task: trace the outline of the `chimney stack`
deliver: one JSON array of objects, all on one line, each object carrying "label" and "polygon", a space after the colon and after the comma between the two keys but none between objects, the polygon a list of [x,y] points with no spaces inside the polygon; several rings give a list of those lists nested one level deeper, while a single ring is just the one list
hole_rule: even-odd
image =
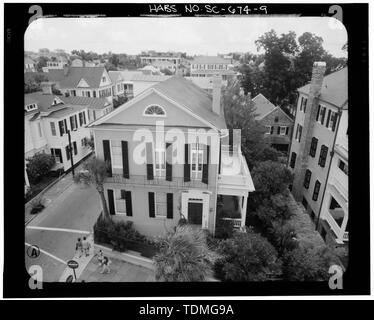
[{"label": "chimney stack", "polygon": [[326,63],[324,62],[314,62],[313,67],[311,80],[310,84],[309,97],[318,97],[320,94],[322,86],[324,76],[326,68]]},{"label": "chimney stack", "polygon": [[213,78],[213,87],[212,98],[213,96],[212,103],[212,108],[213,112],[219,115],[220,115],[221,111],[221,95],[222,79],[220,75],[214,75]]},{"label": "chimney stack", "polygon": [[51,94],[49,95],[53,94],[53,88],[55,84],[56,83],[50,82],[41,82],[41,86],[43,94]]}]

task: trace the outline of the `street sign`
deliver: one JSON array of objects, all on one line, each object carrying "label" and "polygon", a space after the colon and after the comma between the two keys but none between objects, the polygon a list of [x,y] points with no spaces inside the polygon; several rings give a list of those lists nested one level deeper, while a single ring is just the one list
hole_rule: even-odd
[{"label": "street sign", "polygon": [[67,264],[71,269],[75,269],[79,267],[79,263],[77,261],[73,260],[69,260],[67,263]]},{"label": "street sign", "polygon": [[75,274],[75,269],[79,267],[79,263],[77,261],[73,260],[71,260],[67,261],[68,268],[69,266],[73,271],[75,281],[76,279],[77,281],[76,272]]}]

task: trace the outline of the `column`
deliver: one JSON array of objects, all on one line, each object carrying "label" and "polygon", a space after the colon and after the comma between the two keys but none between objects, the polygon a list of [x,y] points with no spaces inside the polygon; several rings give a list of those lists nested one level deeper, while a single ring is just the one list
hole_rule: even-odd
[{"label": "column", "polygon": [[241,212],[241,227],[245,227],[246,218],[247,206],[247,201],[248,195],[242,197],[244,200],[243,207],[242,205]]}]

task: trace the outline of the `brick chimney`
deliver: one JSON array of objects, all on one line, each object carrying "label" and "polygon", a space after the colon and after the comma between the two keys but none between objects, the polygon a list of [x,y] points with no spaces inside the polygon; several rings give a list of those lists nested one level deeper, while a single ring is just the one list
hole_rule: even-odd
[{"label": "brick chimney", "polygon": [[[303,196],[303,184],[305,176],[305,172],[307,168],[309,151],[310,151],[311,141],[313,134],[317,113],[319,101],[319,96],[321,92],[326,66],[326,62],[314,62],[313,67],[309,91],[304,120],[304,123],[301,123],[302,127],[302,131],[299,148],[296,160],[294,174],[294,178],[292,190],[294,197],[296,201],[301,201]],[[297,125],[295,122],[295,128]]]},{"label": "brick chimney", "polygon": [[212,108],[213,112],[219,115],[220,115],[221,111],[221,93],[222,79],[220,75],[214,75],[213,78],[213,90],[212,95],[213,99],[212,104]]},{"label": "brick chimney", "polygon": [[41,82],[41,86],[43,94],[53,94],[53,89],[55,85],[55,83],[51,82]]}]

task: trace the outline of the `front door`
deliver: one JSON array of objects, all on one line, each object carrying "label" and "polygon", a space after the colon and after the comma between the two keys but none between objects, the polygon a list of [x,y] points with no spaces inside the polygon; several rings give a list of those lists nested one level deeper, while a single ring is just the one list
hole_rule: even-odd
[{"label": "front door", "polygon": [[190,224],[200,225],[201,227],[202,223],[203,203],[189,202],[188,205],[188,220]]}]

